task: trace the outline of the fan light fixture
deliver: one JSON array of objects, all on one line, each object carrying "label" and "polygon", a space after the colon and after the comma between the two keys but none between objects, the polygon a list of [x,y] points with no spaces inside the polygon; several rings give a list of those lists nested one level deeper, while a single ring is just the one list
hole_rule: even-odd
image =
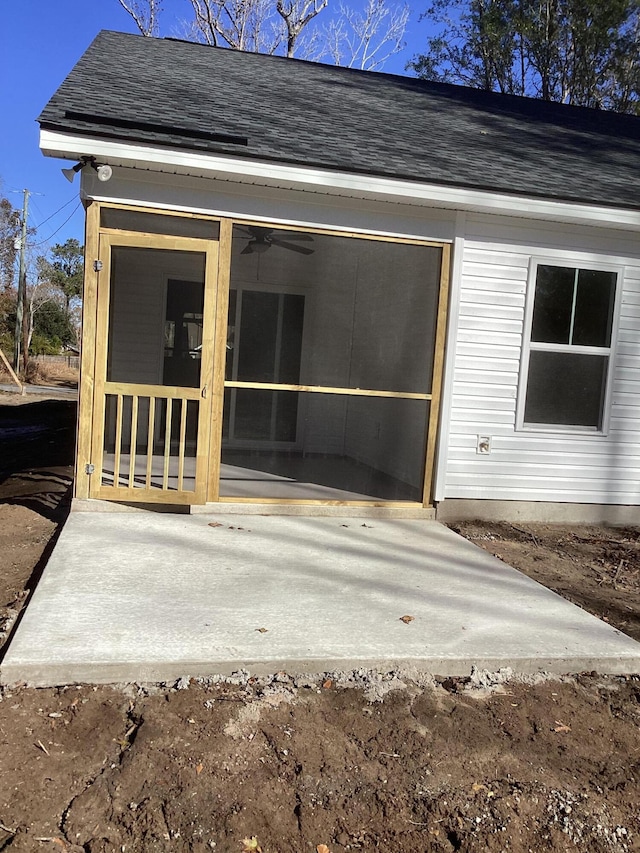
[{"label": "fan light fixture", "polygon": [[254,239],[249,243],[247,247],[250,251],[246,253],[262,254],[269,250],[271,246],[271,243],[264,240]]},{"label": "fan light fixture", "polygon": [[96,171],[98,179],[102,182],[106,182],[112,177],[113,171],[111,166],[107,164],[98,165],[94,157],[84,156],[74,167],[62,169],[62,173],[68,181],[72,183],[76,174],[88,165]]},{"label": "fan light fixture", "polygon": [[[250,238],[248,243],[240,254],[262,254],[266,252],[273,246],[279,247],[305,255],[314,254],[314,249],[296,245],[294,241],[313,242],[313,238],[309,234],[285,231],[281,232],[277,229],[254,225],[239,228],[240,236],[245,239]],[[280,233],[288,239],[282,239],[279,235]]]}]

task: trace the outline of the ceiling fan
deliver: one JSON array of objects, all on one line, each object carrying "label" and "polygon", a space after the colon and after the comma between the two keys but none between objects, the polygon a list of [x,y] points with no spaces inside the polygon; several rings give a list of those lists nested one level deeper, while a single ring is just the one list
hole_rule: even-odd
[{"label": "ceiling fan", "polygon": [[314,249],[296,245],[290,241],[313,242],[313,238],[309,234],[285,231],[279,232],[288,237],[287,241],[276,236],[276,229],[250,225],[237,229],[242,232],[243,239],[250,238],[247,245],[240,254],[264,253],[273,246],[277,246],[292,251],[307,255],[314,253]]}]

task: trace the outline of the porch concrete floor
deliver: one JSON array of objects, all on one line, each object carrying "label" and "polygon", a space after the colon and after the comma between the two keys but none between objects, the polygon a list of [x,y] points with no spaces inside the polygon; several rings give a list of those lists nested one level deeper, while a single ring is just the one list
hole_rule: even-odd
[{"label": "porch concrete floor", "polygon": [[[554,594],[436,522],[419,520],[231,515],[175,515],[142,511],[130,513],[72,513],[0,667],[0,680],[6,684],[22,681],[41,686],[80,682],[163,681],[180,677],[228,673],[242,666],[257,674],[285,669],[290,672],[319,672],[343,668],[412,666],[441,675],[468,674],[473,664],[492,669],[508,665],[521,672],[597,670],[607,672],[640,672],[640,644]],[[399,617],[415,617],[406,625]]]}]

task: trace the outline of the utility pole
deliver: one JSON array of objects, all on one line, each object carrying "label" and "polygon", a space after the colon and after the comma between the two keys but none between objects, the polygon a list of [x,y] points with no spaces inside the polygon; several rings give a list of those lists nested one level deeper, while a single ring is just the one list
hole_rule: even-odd
[{"label": "utility pole", "polygon": [[[21,238],[20,245],[19,273],[18,284],[14,354],[14,370],[18,373],[21,347],[21,342],[23,341],[24,309],[26,301],[26,251],[27,229],[28,201],[30,193],[27,189],[24,189]],[[25,372],[28,353],[23,352]]]}]

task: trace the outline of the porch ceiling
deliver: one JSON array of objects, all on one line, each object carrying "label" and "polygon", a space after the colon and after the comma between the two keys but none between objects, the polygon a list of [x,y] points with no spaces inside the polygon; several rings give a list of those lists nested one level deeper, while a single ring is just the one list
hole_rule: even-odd
[{"label": "porch ceiling", "polygon": [[22,681],[41,686],[78,682],[154,681],[227,672],[244,667],[257,674],[285,669],[291,673],[408,665],[441,675],[468,674],[473,664],[493,669],[508,665],[520,672],[546,670],[561,672],[597,669],[608,672],[640,672],[640,645],[497,560],[438,523],[419,520],[218,515],[175,515],[139,511],[128,513],[74,513],[70,517],[0,669],[0,680],[6,684]]}]

